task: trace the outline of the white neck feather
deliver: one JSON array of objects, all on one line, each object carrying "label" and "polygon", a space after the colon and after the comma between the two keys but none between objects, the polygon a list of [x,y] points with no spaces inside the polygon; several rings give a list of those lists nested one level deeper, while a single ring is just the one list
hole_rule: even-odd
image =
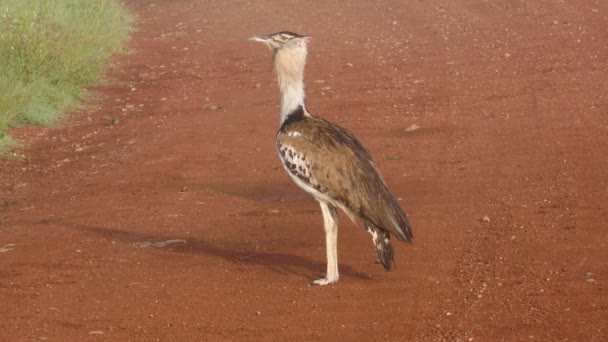
[{"label": "white neck feather", "polygon": [[280,124],[284,122],[288,115],[301,105],[306,113],[304,101],[305,97],[304,84],[303,79],[307,53],[306,44],[303,42],[296,47],[292,47],[288,49],[280,49],[275,51],[274,56],[274,66],[277,74],[281,97]]}]

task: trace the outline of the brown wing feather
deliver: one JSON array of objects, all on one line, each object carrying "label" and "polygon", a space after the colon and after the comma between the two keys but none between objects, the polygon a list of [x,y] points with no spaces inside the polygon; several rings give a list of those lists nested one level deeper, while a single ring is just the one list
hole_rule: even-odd
[{"label": "brown wing feather", "polygon": [[[303,182],[336,201],[350,215],[354,214],[378,227],[391,233],[401,240],[410,241],[412,237],[411,227],[404,212],[388,189],[373,162],[370,155],[354,135],[345,129],[320,118],[312,116],[302,116],[296,120],[292,120],[283,125],[276,136],[279,152],[286,163],[286,169]],[[298,162],[298,166],[292,166],[294,160]],[[295,154],[301,159],[293,159]]]}]

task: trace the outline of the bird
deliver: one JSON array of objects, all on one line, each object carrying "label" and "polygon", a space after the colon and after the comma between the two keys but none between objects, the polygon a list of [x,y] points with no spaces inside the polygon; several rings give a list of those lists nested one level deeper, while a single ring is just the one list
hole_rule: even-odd
[{"label": "bird", "polygon": [[253,36],[250,40],[263,43],[272,51],[274,69],[277,76],[280,93],[280,117],[279,127],[276,137],[276,148],[285,170],[295,184],[311,195],[318,201],[321,209],[326,239],[327,270],[325,278],[314,280],[311,284],[324,285],[336,283],[339,279],[337,248],[337,238],[339,218],[337,209],[341,209],[354,223],[358,219],[362,220],[367,231],[371,234],[378,260],[388,272],[393,269],[394,253],[391,243],[392,236],[403,242],[412,242],[413,236],[412,228],[407,216],[394,196],[389,190],[370,154],[362,144],[351,132],[344,128],[309,112],[305,104],[304,74],[310,37],[287,31],[272,34]]}]

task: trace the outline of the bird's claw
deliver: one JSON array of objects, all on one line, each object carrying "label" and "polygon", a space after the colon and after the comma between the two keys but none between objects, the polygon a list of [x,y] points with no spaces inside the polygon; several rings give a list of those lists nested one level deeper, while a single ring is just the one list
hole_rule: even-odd
[{"label": "bird's claw", "polygon": [[312,282],[313,285],[318,285],[320,286],[332,284],[337,282],[339,278],[337,277],[332,277],[330,278],[326,278],[318,279]]}]

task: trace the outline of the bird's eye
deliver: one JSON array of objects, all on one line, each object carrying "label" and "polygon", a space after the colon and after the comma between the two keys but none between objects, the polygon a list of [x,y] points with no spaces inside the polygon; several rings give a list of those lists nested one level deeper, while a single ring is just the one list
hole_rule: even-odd
[{"label": "bird's eye", "polygon": [[280,36],[280,39],[284,41],[288,40],[289,37],[288,36],[283,34],[283,35]]}]

